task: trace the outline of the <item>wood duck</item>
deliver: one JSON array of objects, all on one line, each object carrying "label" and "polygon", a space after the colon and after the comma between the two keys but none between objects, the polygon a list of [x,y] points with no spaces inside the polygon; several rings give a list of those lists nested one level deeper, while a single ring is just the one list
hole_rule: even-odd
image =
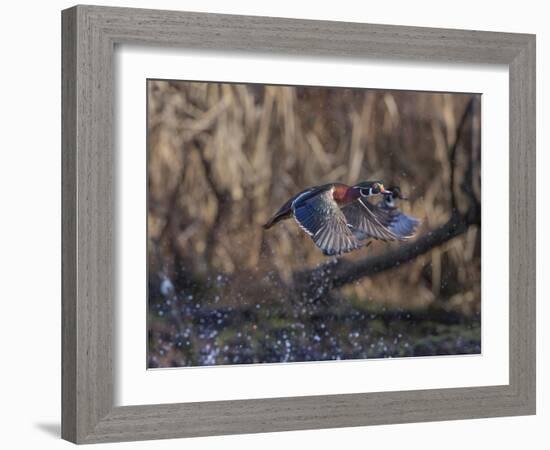
[{"label": "wood duck", "polygon": [[339,183],[332,183],[309,188],[297,194],[286,202],[263,227],[267,230],[280,221],[294,217],[300,228],[306,232],[325,255],[332,256],[352,251],[363,246],[360,240],[371,238],[387,241],[403,240],[409,236],[400,236],[389,229],[395,219],[392,214],[367,201],[367,198],[377,195],[388,195],[392,193],[385,189],[382,181],[365,181],[353,186],[349,186]]},{"label": "wood duck", "polygon": [[403,195],[399,186],[393,186],[387,189],[388,192],[378,204],[379,208],[389,213],[393,219],[388,228],[391,231],[402,238],[408,238],[413,237],[417,229],[421,222],[419,219],[404,214],[396,207],[395,203],[396,199],[405,200],[409,199]]}]

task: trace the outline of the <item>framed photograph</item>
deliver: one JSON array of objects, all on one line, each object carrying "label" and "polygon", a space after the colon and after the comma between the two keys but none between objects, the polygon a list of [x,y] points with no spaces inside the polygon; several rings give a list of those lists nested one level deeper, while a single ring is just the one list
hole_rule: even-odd
[{"label": "framed photograph", "polygon": [[65,439],[80,443],[185,437],[535,414],[535,39],[534,35],[87,6],[76,6],[62,12],[63,144],[63,302],[62,434]]}]

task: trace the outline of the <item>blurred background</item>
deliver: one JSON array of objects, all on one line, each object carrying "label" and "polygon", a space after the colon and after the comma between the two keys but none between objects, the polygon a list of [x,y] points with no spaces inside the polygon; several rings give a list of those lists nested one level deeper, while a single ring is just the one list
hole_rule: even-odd
[{"label": "blurred background", "polygon": [[[480,95],[338,88],[298,87],[155,80],[147,81],[148,111],[148,362],[150,368],[201,365],[304,361],[481,353]],[[416,239],[405,244],[374,242],[367,248],[337,258],[326,258],[291,219],[266,231],[260,226],[289,198],[307,187],[332,182],[351,184],[368,179],[383,179],[386,187],[398,184],[410,200],[398,203],[402,211],[423,220]]]}]

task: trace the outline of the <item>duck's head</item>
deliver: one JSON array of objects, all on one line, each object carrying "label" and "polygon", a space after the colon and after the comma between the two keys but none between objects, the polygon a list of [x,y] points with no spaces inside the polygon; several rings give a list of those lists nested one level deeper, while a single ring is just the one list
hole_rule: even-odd
[{"label": "duck's head", "polygon": [[364,197],[364,198],[380,194],[388,195],[391,192],[384,188],[383,181],[379,180],[375,181],[365,181],[357,184],[353,186],[353,190],[357,193],[358,197]]}]

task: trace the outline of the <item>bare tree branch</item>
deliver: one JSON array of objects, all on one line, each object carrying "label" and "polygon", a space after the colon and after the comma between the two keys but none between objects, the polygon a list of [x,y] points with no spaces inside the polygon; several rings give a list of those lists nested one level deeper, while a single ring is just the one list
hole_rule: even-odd
[{"label": "bare tree branch", "polygon": [[449,156],[450,166],[450,178],[449,185],[450,183],[451,201],[451,207],[453,211],[456,210],[457,206],[455,192],[455,169],[456,153],[458,145],[460,141],[468,118],[473,111],[474,102],[476,97],[474,95],[469,101],[465,108],[460,120],[459,124],[457,128],[454,141],[450,148]]},{"label": "bare tree branch", "polygon": [[445,224],[429,232],[413,242],[402,245],[383,254],[366,258],[353,262],[344,259],[332,260],[318,267],[297,273],[294,278],[294,289],[297,289],[301,296],[310,300],[316,300],[320,298],[332,289],[337,288],[356,281],[364,277],[373,275],[397,267],[402,264],[406,263],[436,247],[441,245],[460,235],[466,231],[471,224],[456,211]]}]

